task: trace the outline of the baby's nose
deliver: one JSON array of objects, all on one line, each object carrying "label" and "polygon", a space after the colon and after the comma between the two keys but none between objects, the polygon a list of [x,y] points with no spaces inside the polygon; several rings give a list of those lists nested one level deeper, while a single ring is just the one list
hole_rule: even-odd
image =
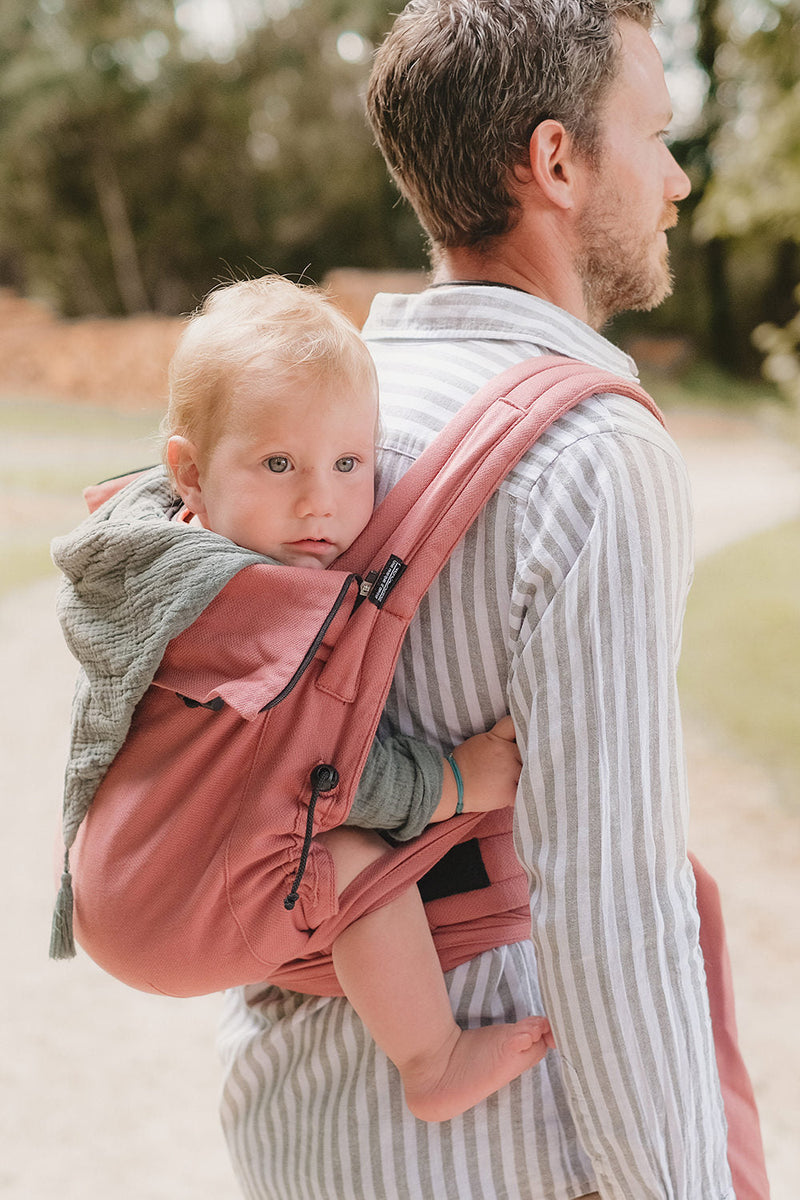
[{"label": "baby's nose", "polygon": [[332,489],[326,480],[318,476],[312,476],[303,480],[299,493],[297,503],[297,508],[299,516],[332,516]]}]

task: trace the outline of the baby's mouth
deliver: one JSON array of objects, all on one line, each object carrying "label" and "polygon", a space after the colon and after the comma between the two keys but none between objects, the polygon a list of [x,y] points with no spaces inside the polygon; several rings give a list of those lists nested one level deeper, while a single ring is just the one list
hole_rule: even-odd
[{"label": "baby's mouth", "polygon": [[329,539],[323,538],[309,538],[298,539],[289,545],[299,549],[306,549],[310,550],[317,549],[326,549],[334,545]]}]

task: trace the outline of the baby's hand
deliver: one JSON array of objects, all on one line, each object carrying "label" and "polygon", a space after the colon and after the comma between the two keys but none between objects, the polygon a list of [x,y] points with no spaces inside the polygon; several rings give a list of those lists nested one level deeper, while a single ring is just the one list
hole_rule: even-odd
[{"label": "baby's hand", "polygon": [[[475,735],[454,749],[453,755],[462,777],[464,788],[463,812],[485,812],[513,805],[515,798],[521,767],[521,756],[515,740],[514,726],[510,717],[506,716],[487,732]],[[445,762],[442,799],[431,821],[440,821],[454,815],[457,801],[457,789],[453,772],[449,763]]]}]

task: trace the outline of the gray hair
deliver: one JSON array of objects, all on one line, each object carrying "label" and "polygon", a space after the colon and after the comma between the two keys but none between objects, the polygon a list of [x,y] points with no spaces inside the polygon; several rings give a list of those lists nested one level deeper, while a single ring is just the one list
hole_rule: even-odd
[{"label": "gray hair", "polygon": [[367,96],[368,115],[377,141],[397,185],[414,210],[435,248],[477,247],[514,227],[519,204],[508,187],[509,172],[526,158],[531,133],[542,120],[555,119],[573,136],[577,150],[591,159],[596,155],[602,101],[619,68],[620,43],[618,22],[627,17],[649,29],[654,21],[654,0],[412,0],[397,19],[376,56]]}]

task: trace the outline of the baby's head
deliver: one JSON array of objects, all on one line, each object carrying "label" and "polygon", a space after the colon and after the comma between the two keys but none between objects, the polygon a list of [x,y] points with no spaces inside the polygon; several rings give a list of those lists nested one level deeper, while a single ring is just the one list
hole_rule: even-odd
[{"label": "baby's head", "polygon": [[225,286],[211,293],[184,331],[170,365],[170,402],[162,427],[165,459],[178,493],[204,526],[248,548],[291,565],[325,568],[349,546],[370,518],[374,499],[375,440],[378,415],[377,383],[372,360],[355,327],[315,288],[296,285],[276,275]]}]

